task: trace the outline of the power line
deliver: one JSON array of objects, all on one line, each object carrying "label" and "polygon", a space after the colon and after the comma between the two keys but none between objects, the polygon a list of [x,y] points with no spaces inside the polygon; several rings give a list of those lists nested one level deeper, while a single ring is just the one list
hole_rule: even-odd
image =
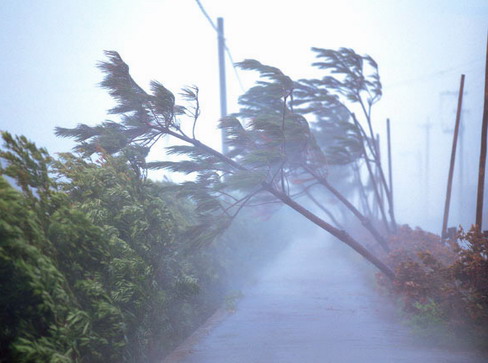
[{"label": "power line", "polygon": [[196,0],[196,2],[198,5],[200,9],[215,31],[218,32],[218,30],[216,26],[213,22],[212,20],[199,0]]},{"label": "power line", "polygon": [[[423,82],[428,81],[432,79],[438,78],[450,73],[461,70],[461,69],[465,71],[474,69],[479,67],[473,65],[482,62],[482,60],[472,60],[468,62],[463,64],[462,64],[446,69],[438,71],[432,73],[417,77],[399,81],[389,84],[385,84],[383,88],[392,88],[406,85],[419,82]],[[469,69],[465,67],[470,66]]]},{"label": "power line", "polygon": [[[224,45],[225,51],[233,67],[236,78],[243,93],[245,90],[239,75],[238,70],[236,66],[229,48],[228,49],[227,42],[224,42]],[[199,0],[195,0],[201,11],[210,24],[211,26],[218,35],[219,31],[217,27],[208,14],[202,4]]]}]

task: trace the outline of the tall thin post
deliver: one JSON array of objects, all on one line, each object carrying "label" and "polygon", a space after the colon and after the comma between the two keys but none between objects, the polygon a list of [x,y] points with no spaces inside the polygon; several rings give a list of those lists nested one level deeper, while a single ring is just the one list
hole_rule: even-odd
[{"label": "tall thin post", "polygon": [[446,237],[448,219],[449,215],[450,202],[451,196],[452,186],[453,172],[454,174],[455,159],[459,129],[460,119],[462,107],[463,94],[464,90],[464,84],[465,76],[463,73],[461,76],[456,117],[452,148],[450,163],[446,196],[442,229],[442,238]]},{"label": "tall thin post", "polygon": [[[361,142],[363,156],[371,181],[373,188],[374,194],[380,210],[382,219],[385,223],[385,228],[390,235],[391,231],[390,226],[387,219],[385,212],[384,207],[381,203],[380,194],[379,195],[378,185],[375,176],[371,167],[370,163],[364,142],[364,140],[367,140],[367,136],[363,132],[363,137],[364,139],[362,143]],[[354,113],[353,112],[352,117],[356,126],[359,128],[359,123]],[[376,150],[375,144],[373,144],[370,149],[374,153]],[[374,142],[374,138],[372,141]],[[386,185],[386,180],[385,183]]]},{"label": "tall thin post", "polygon": [[460,121],[459,132],[459,154],[458,161],[459,159],[458,177],[458,181],[459,185],[458,190],[458,214],[459,224],[464,224],[465,219],[464,216],[464,197],[465,199],[464,190],[464,122],[466,114],[466,109],[462,116]]},{"label": "tall thin post", "polygon": [[[226,84],[225,61],[225,48],[224,25],[224,21],[222,17],[217,18],[218,42],[218,51],[219,69],[220,91],[220,101],[221,119],[227,115],[227,103]],[[224,155],[227,154],[228,149],[226,140],[227,136],[224,129],[222,129],[222,152]]]},{"label": "tall thin post", "polygon": [[[377,156],[378,160],[381,160],[380,141],[380,137],[379,134],[376,134],[375,143]],[[385,190],[386,188],[380,188],[380,200],[379,202],[383,205],[385,205],[385,194],[384,196]],[[375,170],[375,174],[376,180],[380,180],[380,172],[378,164]],[[387,220],[386,223],[388,223]],[[387,197],[388,199],[388,194]]]},{"label": "tall thin post", "polygon": [[425,169],[424,177],[425,187],[424,191],[425,196],[424,200],[425,206],[424,210],[424,214],[429,220],[430,214],[430,205],[429,201],[430,193],[430,132],[432,124],[427,117],[427,122],[423,126],[425,129],[425,160],[424,171]]},{"label": "tall thin post", "polygon": [[488,38],[487,41],[486,57],[485,76],[484,106],[483,115],[481,138],[480,160],[479,167],[478,187],[477,196],[476,221],[476,227],[481,233],[482,229],[483,201],[484,195],[485,170],[487,147],[488,114]]},{"label": "tall thin post", "polygon": [[390,201],[391,205],[390,206],[393,210],[394,208],[393,187],[392,174],[392,166],[391,145],[391,139],[390,124],[390,120],[388,117],[387,122],[387,141],[388,157],[389,183]]}]

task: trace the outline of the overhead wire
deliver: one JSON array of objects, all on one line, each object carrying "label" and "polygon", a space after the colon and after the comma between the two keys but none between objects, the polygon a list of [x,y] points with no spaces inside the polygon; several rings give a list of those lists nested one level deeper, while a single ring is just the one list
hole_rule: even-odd
[{"label": "overhead wire", "polygon": [[198,5],[201,11],[211,25],[213,29],[217,32],[218,32],[218,29],[214,23],[199,0],[196,0],[196,2]]},{"label": "overhead wire", "polygon": [[[234,72],[242,92],[246,91],[245,90],[234,61],[230,50],[224,38],[224,48],[229,60],[233,66]],[[195,0],[198,6],[205,17],[208,21],[215,32],[219,35],[219,31],[217,27],[208,14],[204,7],[200,1],[201,0]]]},{"label": "overhead wire", "polygon": [[[384,88],[393,88],[419,82],[424,82],[441,77],[447,74],[457,71],[461,69],[467,70],[471,70],[477,68],[477,66],[475,67],[472,65],[483,61],[476,59],[450,68],[438,71],[432,73],[417,77],[399,81],[389,84],[385,84]],[[471,66],[467,69],[466,66]]]}]

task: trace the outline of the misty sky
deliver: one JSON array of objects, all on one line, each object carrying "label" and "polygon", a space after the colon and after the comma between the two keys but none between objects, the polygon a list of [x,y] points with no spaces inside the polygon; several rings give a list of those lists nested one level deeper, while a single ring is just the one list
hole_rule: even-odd
[{"label": "misty sky", "polygon": [[[369,54],[378,62],[385,94],[373,112],[375,126],[385,141],[385,118],[392,118],[395,183],[397,213],[401,222],[426,227],[438,232],[446,181],[457,91],[461,72],[466,74],[463,145],[463,179],[456,175],[451,224],[462,223],[466,225],[474,219],[474,195],[482,109],[485,48],[488,25],[488,0],[427,0],[315,1],[201,0],[211,18],[224,17],[226,38],[235,62],[249,57],[277,67],[295,79],[315,75],[309,66],[313,59],[311,46],[326,48],[350,47],[362,54]],[[106,0],[102,1],[44,0],[0,0],[0,129],[24,135],[53,152],[68,151],[73,145],[70,141],[56,138],[52,133],[55,126],[71,127],[79,123],[95,124],[108,118],[105,111],[114,105],[107,93],[96,86],[103,76],[94,65],[104,59],[103,50],[117,50],[129,65],[134,79],[144,86],[152,79],[158,79],[176,94],[182,86],[194,84],[200,88],[203,111],[199,134],[214,146],[220,145],[215,127],[219,115],[216,35],[194,0]],[[229,112],[236,111],[236,98],[242,92],[230,66],[228,70]],[[426,171],[426,123],[431,123],[429,157]],[[466,210],[460,211],[459,184],[463,182]],[[240,74],[246,88],[252,85],[252,75]]]}]

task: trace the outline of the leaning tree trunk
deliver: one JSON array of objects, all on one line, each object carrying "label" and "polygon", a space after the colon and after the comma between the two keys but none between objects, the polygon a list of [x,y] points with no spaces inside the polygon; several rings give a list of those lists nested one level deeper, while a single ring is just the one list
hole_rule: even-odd
[{"label": "leaning tree trunk", "polygon": [[339,222],[333,214],[332,212],[325,208],[323,204],[322,204],[307,190],[306,189],[305,193],[310,200],[324,213],[329,217],[332,222],[337,228],[341,229],[345,228]]},{"label": "leaning tree trunk", "polygon": [[[376,146],[372,145],[365,131],[361,126],[354,113],[351,114],[355,124],[359,128],[360,135],[363,139],[362,145],[364,159],[371,179],[373,184],[374,193],[379,205],[380,211],[385,222],[385,227],[390,233],[390,227],[387,220],[385,210],[379,194],[377,185],[379,184],[381,189],[383,188],[387,196],[392,227],[393,232],[395,232],[397,228],[396,220],[394,214],[392,195],[387,183],[386,180]],[[372,171],[365,144],[365,142],[373,157],[373,162],[377,165],[380,175],[380,182],[378,183]],[[372,130],[370,118],[367,116],[371,137],[374,141],[374,135]]]},{"label": "leaning tree trunk", "polygon": [[327,179],[319,175],[309,168],[305,166],[305,170],[314,177],[317,181],[325,187],[347,207],[358,219],[362,224],[372,235],[376,240],[383,248],[387,253],[390,250],[388,245],[385,240],[372,224],[368,218],[367,218],[351,203],[336,189],[329,183]]},{"label": "leaning tree trunk", "polygon": [[[338,229],[326,222],[310,211],[290,198],[287,194],[277,190],[269,183],[263,182],[261,184],[262,188],[274,196],[286,205],[293,209],[322,229],[328,232],[353,249],[371,263],[375,266],[389,278],[394,280],[395,274],[391,269],[377,257],[368,250],[346,232]],[[210,154],[218,158],[234,168],[243,171],[247,171],[248,169],[228,157],[195,139],[190,138],[166,129],[166,133],[190,144],[198,148],[202,151]]]},{"label": "leaning tree trunk", "polygon": [[314,214],[296,202],[287,195],[275,189],[270,185],[266,183],[262,183],[264,189],[273,195],[284,203],[299,213],[324,230],[328,232],[352,248],[374,265],[390,279],[394,279],[396,274],[385,264],[353,238],[345,231],[337,229]]}]

